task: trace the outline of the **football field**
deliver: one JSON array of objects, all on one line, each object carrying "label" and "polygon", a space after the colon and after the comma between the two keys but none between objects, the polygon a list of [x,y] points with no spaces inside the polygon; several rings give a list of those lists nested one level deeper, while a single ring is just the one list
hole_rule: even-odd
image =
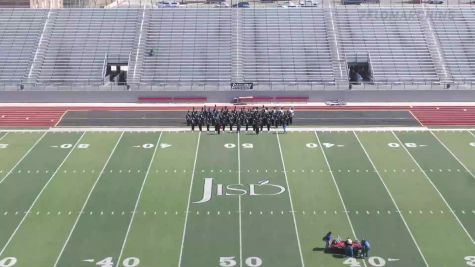
[{"label": "football field", "polygon": [[[467,130],[378,130],[369,129],[304,131],[285,134],[273,132],[260,134],[232,133],[216,134],[192,132],[124,131],[0,131],[0,267],[81,267],[91,266],[114,267],[336,267],[420,267],[429,266],[452,267],[475,266],[475,132]],[[370,258],[363,259],[325,252],[322,237],[329,231],[343,239],[366,239],[371,243]]]}]

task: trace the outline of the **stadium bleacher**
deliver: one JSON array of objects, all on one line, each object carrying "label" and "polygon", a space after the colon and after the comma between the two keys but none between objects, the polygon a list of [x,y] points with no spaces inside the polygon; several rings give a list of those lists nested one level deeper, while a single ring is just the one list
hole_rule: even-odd
[{"label": "stadium bleacher", "polygon": [[197,9],[192,8],[118,9],[62,9],[56,10],[0,9],[0,81],[5,89],[7,83],[22,89],[27,85],[38,87],[86,86],[93,90],[102,90],[106,82],[107,68],[111,65],[128,66],[127,82],[132,90],[216,90],[230,90],[230,83],[254,83],[254,90],[282,88],[286,90],[327,87],[335,89],[348,89],[350,71],[354,71],[352,64],[366,64],[371,79],[365,82],[365,88],[390,88],[394,85],[422,86],[426,89],[443,89],[452,84],[454,88],[475,82],[475,33],[470,28],[475,20],[475,9],[467,7],[428,8],[424,7],[399,8],[369,7],[335,7],[331,8],[295,8],[243,9],[219,8]]},{"label": "stadium bleacher", "polygon": [[18,9],[0,9],[0,83],[7,85],[17,85],[25,81],[29,73],[30,69],[48,12],[44,10]]}]

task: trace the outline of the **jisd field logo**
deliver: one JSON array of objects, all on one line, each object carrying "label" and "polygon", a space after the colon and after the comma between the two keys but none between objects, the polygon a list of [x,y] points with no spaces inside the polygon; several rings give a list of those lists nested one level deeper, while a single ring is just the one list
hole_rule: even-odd
[{"label": "jisd field logo", "polygon": [[214,178],[205,178],[204,180],[203,191],[201,200],[192,202],[198,204],[205,203],[211,200],[213,196],[213,192],[215,192],[216,196],[241,196],[245,195],[254,196],[272,196],[279,195],[285,192],[286,188],[280,185],[270,183],[270,181],[265,179],[260,181],[256,184],[231,184],[227,185],[214,183]]}]

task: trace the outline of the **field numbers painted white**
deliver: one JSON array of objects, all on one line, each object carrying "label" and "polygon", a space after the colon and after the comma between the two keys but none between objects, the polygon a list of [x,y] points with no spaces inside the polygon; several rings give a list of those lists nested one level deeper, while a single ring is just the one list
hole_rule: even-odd
[{"label": "field numbers painted white", "polygon": [[322,143],[322,146],[326,148],[330,148],[335,146],[335,144],[329,143]]},{"label": "field numbers painted white", "polygon": [[[135,267],[139,266],[140,262],[140,259],[136,257],[128,257],[130,258],[125,258],[122,262],[122,266],[125,267]],[[114,265],[113,257],[108,257],[95,263],[97,264],[95,265],[102,267],[113,267]],[[2,266],[0,265],[0,267],[4,267]]]},{"label": "field numbers painted white", "polygon": [[237,147],[236,146],[236,145],[232,143],[228,143],[224,145],[224,147],[229,149]]},{"label": "field numbers painted white", "polygon": [[17,262],[17,259],[14,257],[7,257],[0,260],[0,267],[10,267],[14,266]]},{"label": "field numbers painted white", "polygon": [[[404,143],[404,146],[408,148],[412,148],[423,147],[427,145],[419,145],[415,143]],[[398,143],[388,143],[388,146],[392,148],[398,148],[402,146]]]},{"label": "field numbers painted white", "polygon": [[354,258],[350,257],[346,259],[343,262],[343,264],[348,265],[351,267],[360,267],[360,263]]},{"label": "field numbers painted white", "polygon": [[[59,146],[51,146],[54,148],[58,148],[58,147],[62,149],[68,149],[73,148],[74,145],[72,144],[62,144]],[[77,144],[77,146],[75,146],[79,149],[86,149],[90,147],[90,144]]]},{"label": "field numbers painted white", "polygon": [[243,142],[242,147],[246,149],[253,148],[253,144],[251,143],[244,143]]},{"label": "field numbers painted white", "polygon": [[90,147],[90,144],[78,144],[77,147],[79,149],[86,149]]},{"label": "field numbers painted white", "polygon": [[386,262],[383,258],[379,257],[369,257],[368,262],[371,265],[376,267],[380,267],[385,266]]},{"label": "field numbers painted white", "polygon": [[[470,142],[469,144],[470,146],[475,147],[475,142]],[[1,146],[1,143],[0,145]],[[0,147],[0,148],[1,148],[2,147]]]},{"label": "field numbers painted white", "polygon": [[220,257],[219,264],[219,266],[224,267],[229,267],[236,266],[237,264],[235,257]]},{"label": "field numbers painted white", "polygon": [[475,256],[467,256],[463,259],[465,260],[467,265],[470,266],[475,266]]},{"label": "field numbers painted white", "polygon": [[142,148],[147,149],[153,148],[154,146],[154,144],[146,143],[148,144],[144,144],[143,143]]},{"label": "field numbers painted white", "polygon": [[134,257],[130,257],[125,259],[124,258],[123,263],[122,261],[124,267],[135,267],[139,265],[140,263],[140,262],[139,258]]},{"label": "field numbers painted white", "polygon": [[[385,259],[381,257],[374,256],[368,258],[368,262],[371,266],[378,267],[382,267],[386,265],[386,263]],[[356,258],[348,258],[343,261],[343,264],[347,265],[351,267],[360,267],[361,265]]]},{"label": "field numbers painted white", "polygon": [[316,148],[319,146],[315,143],[307,143],[306,146],[308,148],[313,148],[311,149]]},{"label": "field numbers painted white", "polygon": [[0,144],[0,149],[6,149],[7,148],[9,144]]},{"label": "field numbers painted white", "polygon": [[173,145],[169,144],[164,143],[160,144],[160,148],[164,149],[165,148],[171,147]]},{"label": "field numbers painted white", "polygon": [[[253,148],[253,144],[251,143],[244,143],[240,145],[242,146],[241,147],[245,149],[249,149]],[[224,146],[224,147],[229,149],[236,148],[236,144],[232,143],[226,143]]]},{"label": "field numbers painted white", "polygon": [[262,266],[262,259],[261,259],[258,257],[250,257],[245,260],[246,265],[250,267],[257,267]]},{"label": "field numbers painted white", "polygon": [[[220,257],[219,262],[219,266],[222,267],[232,267],[237,265],[236,257]],[[257,257],[249,257],[245,260],[245,264],[249,267],[261,267],[263,262],[261,258]]]},{"label": "field numbers painted white", "polygon": [[104,259],[97,262],[96,265],[103,267],[113,267],[114,264],[113,259],[112,257],[108,257]]}]

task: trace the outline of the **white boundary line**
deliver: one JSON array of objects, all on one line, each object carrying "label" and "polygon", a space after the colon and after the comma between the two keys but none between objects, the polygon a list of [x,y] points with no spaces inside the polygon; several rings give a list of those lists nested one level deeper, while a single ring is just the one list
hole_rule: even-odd
[{"label": "white boundary line", "polygon": [[115,145],[112,150],[102,169],[99,173],[92,187],[89,192],[87,197],[70,231],[57,258],[53,266],[56,267],[74,231],[76,227],[81,216],[82,215],[92,193],[101,177],[103,173],[114,153],[124,134],[124,131],[117,140]]},{"label": "white boundary line", "polygon": [[[345,203],[343,199],[337,183],[335,178],[330,164],[328,160],[319,138],[317,132],[314,132],[316,138],[318,143],[318,145],[322,153],[329,171],[330,171],[331,176],[340,199],[349,224],[352,232],[355,239],[359,239],[357,237],[353,226]],[[366,261],[362,260],[363,263],[365,267],[367,267]]]},{"label": "white boundary line", "polygon": [[186,232],[187,224],[188,217],[192,190],[195,173],[195,171],[197,159],[199,147],[201,135],[201,131],[198,136],[198,139],[195,154],[195,159],[194,161],[192,174],[189,192],[187,207],[186,211],[184,227],[183,231],[182,240],[179,258],[178,267],[181,267],[181,265],[183,250]]},{"label": "white boundary line", "polygon": [[[239,244],[240,252],[239,256],[240,260],[240,267],[242,267],[243,252],[242,247],[242,219],[241,200],[241,195],[238,196],[239,205],[239,209],[238,207],[239,213]],[[238,184],[241,184],[241,170],[240,143],[240,134],[238,131],[237,135],[238,141],[237,140],[238,152]]]},{"label": "white boundary line", "polygon": [[[370,162],[377,175],[384,186],[394,205],[399,212],[401,210],[400,209],[392,194],[388,188],[381,175],[379,171],[371,158],[369,154],[363,145],[360,139],[357,134],[353,132],[354,135],[358,141],[359,144],[363,150],[367,158]],[[413,241],[426,266],[429,267],[429,265],[425,257],[422,252],[420,247],[417,242],[401,211],[399,214]]]},{"label": "white boundary line", "polygon": [[295,212],[292,199],[291,190],[288,181],[287,173],[284,160],[279,137],[279,134],[276,134],[277,139],[279,148],[280,155],[282,163],[287,188],[289,195],[289,197],[291,208],[294,226],[298,243],[298,247],[301,260],[302,267],[304,267],[305,266],[301,247],[298,229],[297,222],[296,224]]},{"label": "white boundary line", "polygon": [[116,267],[119,267],[120,262],[124,251],[125,247],[129,234],[131,228],[134,220],[136,211],[139,203],[141,199],[142,192],[147,180],[152,165],[156,156],[156,154],[162,135],[162,133],[160,133],[159,137],[156,143],[154,151],[148,166],[146,174],[141,186],[136,202],[134,208],[124,239],[120,252],[118,259],[117,257]]},{"label": "white boundary line", "polygon": [[[289,132],[350,132],[354,131],[361,132],[401,132],[399,131],[424,132],[430,131],[439,132],[454,132],[475,131],[475,128],[438,128],[416,127],[299,127],[293,126],[286,129]],[[145,128],[141,127],[82,127],[70,128],[56,127],[58,128],[40,129],[0,129],[0,132],[27,133],[38,132],[99,132],[161,132],[191,132],[190,127],[149,127]],[[280,129],[271,129],[270,132],[278,132]]]},{"label": "white boundary line", "polygon": [[475,177],[474,175],[468,167],[452,152],[449,147],[444,144],[437,135],[430,131],[430,132],[444,148],[457,160],[459,164],[461,164],[466,171],[475,179]]},{"label": "white boundary line", "polygon": [[475,242],[456,214],[452,208],[438,189],[429,177],[413,156],[402,142],[397,135],[393,132],[394,137],[396,138],[401,146],[411,158],[418,167],[422,172],[426,178],[437,192],[443,201],[449,209],[466,234],[473,244],[475,244]]},{"label": "white boundary line", "polygon": [[0,184],[2,184],[2,183],[13,171],[30,153],[37,145],[46,135],[49,132],[44,132],[44,134],[38,138],[35,142],[28,150],[17,162],[9,171],[0,181]]},{"label": "white boundary line", "polygon": [[46,189],[49,184],[53,179],[74,150],[77,148],[77,144],[81,141],[85,134],[84,132],[77,140],[74,145],[62,161],[55,170],[55,171],[50,177],[46,183],[42,188],[30,206],[28,210],[25,214],[22,219],[19,223],[14,231],[9,238],[0,252],[1,256],[12,240],[23,223],[31,212],[32,208],[33,208],[45,189]]}]

